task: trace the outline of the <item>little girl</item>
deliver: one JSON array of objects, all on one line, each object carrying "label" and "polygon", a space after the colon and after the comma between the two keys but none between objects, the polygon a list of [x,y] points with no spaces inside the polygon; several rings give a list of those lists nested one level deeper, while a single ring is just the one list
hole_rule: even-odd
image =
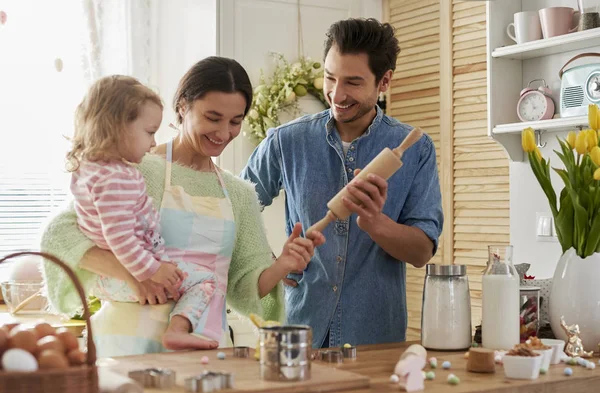
[{"label": "little girl", "polygon": [[[72,150],[67,154],[68,170],[72,172],[71,189],[75,199],[74,203],[80,229],[100,248],[110,250],[137,281],[150,280],[168,287],[179,289],[181,296],[172,312],[169,327],[163,338],[165,348],[174,349],[165,338],[171,331],[180,334],[182,329],[171,329],[172,325],[196,327],[215,290],[215,274],[199,264],[170,261],[165,252],[164,242],[160,234],[159,216],[146,192],[144,180],[140,171],[133,165],[141,162],[144,155],[156,145],[154,137],[161,123],[163,106],[159,96],[132,77],[115,75],[100,79],[91,86],[87,95],[77,108]],[[125,285],[115,286],[112,278],[101,278],[98,283],[98,298],[135,303],[138,299]],[[187,348],[206,348],[206,340],[190,335],[183,339],[179,337],[174,341],[186,343]]]}]

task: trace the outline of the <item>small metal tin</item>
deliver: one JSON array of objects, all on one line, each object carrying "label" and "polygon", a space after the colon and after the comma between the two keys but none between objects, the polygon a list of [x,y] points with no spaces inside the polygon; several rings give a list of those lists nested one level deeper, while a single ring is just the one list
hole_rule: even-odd
[{"label": "small metal tin", "polygon": [[128,376],[143,385],[144,388],[169,389],[175,386],[176,374],[175,372],[169,369],[149,368],[148,369],[129,371]]},{"label": "small metal tin", "polygon": [[342,349],[343,357],[346,359],[356,359],[357,355],[357,350],[355,346],[350,346],[352,347],[343,347]]},{"label": "small metal tin", "polygon": [[234,347],[233,350],[233,356],[237,358],[247,358],[251,355],[249,355],[250,351],[249,352],[249,347]]},{"label": "small metal tin", "polygon": [[330,363],[340,364],[344,362],[343,361],[344,356],[341,350],[327,350],[325,351],[321,351],[321,360]]},{"label": "small metal tin", "polygon": [[302,381],[310,379],[310,375],[312,340],[312,328],[305,325],[286,325],[261,328],[259,330],[259,339],[260,361],[259,371],[261,380],[276,381]]}]

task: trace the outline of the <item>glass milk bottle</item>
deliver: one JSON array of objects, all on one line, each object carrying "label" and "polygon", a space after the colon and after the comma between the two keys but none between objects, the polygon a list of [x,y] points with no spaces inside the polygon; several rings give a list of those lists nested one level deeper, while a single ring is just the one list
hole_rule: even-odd
[{"label": "glass milk bottle", "polygon": [[488,246],[489,257],[488,264],[482,279],[482,344],[484,348],[499,350],[508,350],[520,342],[519,298],[520,280],[512,262],[512,246]]}]

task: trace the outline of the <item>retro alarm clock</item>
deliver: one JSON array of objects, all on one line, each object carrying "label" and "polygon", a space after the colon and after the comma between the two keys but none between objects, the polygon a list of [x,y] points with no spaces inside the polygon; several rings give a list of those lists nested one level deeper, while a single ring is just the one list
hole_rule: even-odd
[{"label": "retro alarm clock", "polygon": [[[529,82],[527,87],[520,92],[520,97],[517,106],[517,113],[520,120],[524,122],[543,120],[552,119],[555,112],[555,104],[551,97],[552,92],[548,87],[544,79],[536,79]],[[530,87],[532,83],[540,80],[543,84],[536,89]]]}]

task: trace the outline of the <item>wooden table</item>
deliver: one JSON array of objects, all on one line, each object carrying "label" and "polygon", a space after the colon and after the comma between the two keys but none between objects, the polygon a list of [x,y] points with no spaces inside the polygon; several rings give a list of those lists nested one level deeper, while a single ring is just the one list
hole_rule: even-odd
[{"label": "wooden table", "polygon": [[[593,393],[600,392],[600,368],[589,370],[579,366],[570,366],[573,370],[573,375],[569,377],[563,376],[564,364],[552,366],[548,373],[533,381],[505,379],[502,367],[497,365],[496,374],[478,374],[466,372],[466,360],[463,353],[454,353],[429,352],[427,356],[435,356],[438,360],[438,369],[434,370],[436,377],[434,381],[425,381],[425,392],[438,393],[484,393]],[[301,387],[293,383],[285,383],[287,392],[345,391],[354,393],[399,392],[398,386],[388,381],[400,356],[410,343],[400,343],[358,347],[356,361],[346,361],[338,367],[328,366],[337,369],[325,374],[321,368],[327,364],[315,361],[313,365],[320,365],[313,368],[313,380],[328,374],[339,380],[341,371],[348,371],[363,377],[367,377],[370,382],[369,387],[359,381],[351,386],[364,386],[354,390],[345,388],[342,381],[332,388],[317,384]],[[126,375],[127,369],[166,366],[183,371],[192,367],[199,367],[198,357],[206,355],[215,360],[218,350],[213,351],[157,354],[116,358],[112,370]],[[257,374],[251,379],[258,380],[258,362],[252,359],[234,359],[216,363],[211,360],[210,367],[221,367],[233,370],[236,379],[237,389],[246,390],[247,386],[240,386],[240,380],[248,379],[248,373]],[[460,378],[460,384],[454,386],[447,384],[447,377],[451,372]],[[185,391],[181,386],[170,390],[161,390],[162,393],[180,393]],[[452,365],[450,370],[442,370],[441,365],[444,360],[450,361]],[[146,392],[160,392],[148,388]],[[222,350],[229,355],[231,350],[226,349]],[[426,371],[430,370],[427,365]]]},{"label": "wooden table", "polygon": [[[600,392],[600,366],[592,371],[579,366],[567,366],[563,364],[551,366],[548,374],[544,375],[533,381],[506,379],[502,367],[497,365],[495,374],[479,374],[467,372],[464,353],[433,352],[429,351],[428,357],[435,356],[438,360],[438,368],[434,371],[437,377],[432,381],[425,381],[425,392],[438,393],[476,393],[579,393],[595,393]],[[346,362],[339,368],[368,376],[371,382],[369,389],[354,390],[353,393],[398,392],[398,387],[390,383],[389,379],[396,363],[406,347],[412,343],[392,344],[358,347],[357,358],[354,362]],[[451,372],[460,378],[460,384],[454,386],[447,384],[447,377]],[[563,375],[564,367],[572,367],[573,375],[569,377]],[[443,370],[440,365],[446,360],[451,361],[451,369]],[[424,371],[430,371],[429,365]],[[593,359],[597,362],[598,358]]]}]

